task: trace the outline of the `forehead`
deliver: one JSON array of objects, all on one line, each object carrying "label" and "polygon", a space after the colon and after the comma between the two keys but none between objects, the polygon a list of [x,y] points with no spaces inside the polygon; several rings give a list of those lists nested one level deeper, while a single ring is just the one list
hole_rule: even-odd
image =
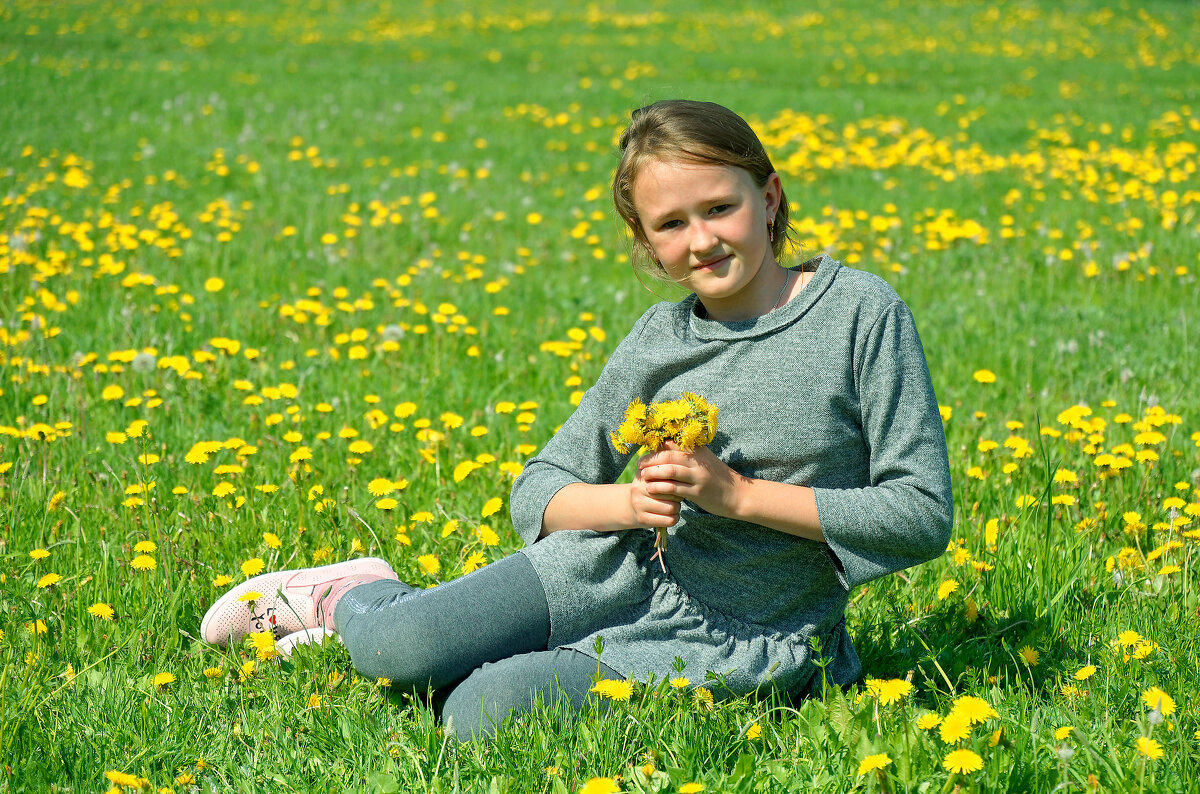
[{"label": "forehead", "polygon": [[632,197],[640,215],[668,211],[677,205],[682,205],[712,197],[753,190],[755,186],[749,172],[737,167],[655,159],[647,162],[641,167],[633,185]]}]

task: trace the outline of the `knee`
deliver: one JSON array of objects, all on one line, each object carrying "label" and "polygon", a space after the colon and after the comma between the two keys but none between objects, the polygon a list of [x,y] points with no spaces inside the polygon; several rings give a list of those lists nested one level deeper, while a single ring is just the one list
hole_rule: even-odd
[{"label": "knee", "polygon": [[429,640],[431,630],[436,632],[436,627],[416,625],[421,622],[406,618],[389,620],[386,625],[378,625],[379,621],[348,621],[347,631],[342,636],[342,641],[350,655],[354,668],[366,678],[388,678],[395,687],[414,689],[423,692],[431,686],[435,688],[444,684],[439,679],[439,669],[445,663]]}]

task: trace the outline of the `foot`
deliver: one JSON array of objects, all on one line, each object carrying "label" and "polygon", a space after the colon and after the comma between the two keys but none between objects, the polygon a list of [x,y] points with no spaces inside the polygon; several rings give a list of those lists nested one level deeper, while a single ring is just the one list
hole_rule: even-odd
[{"label": "foot", "polygon": [[[223,594],[207,611],[201,625],[201,636],[206,641],[219,646],[239,642],[247,633],[270,631],[278,638],[307,629],[332,629],[333,609],[341,595],[354,586],[377,580],[398,578],[387,562],[378,558],[357,558],[348,561],[320,567],[276,572],[255,576]],[[252,602],[239,599],[248,593],[258,593]]]}]

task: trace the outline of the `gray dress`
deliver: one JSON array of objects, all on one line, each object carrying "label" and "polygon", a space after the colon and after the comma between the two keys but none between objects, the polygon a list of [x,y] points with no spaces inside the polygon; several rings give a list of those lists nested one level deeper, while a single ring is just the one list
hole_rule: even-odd
[{"label": "gray dress", "polygon": [[[814,683],[810,638],[819,638],[832,680],[846,684],[861,675],[861,665],[846,630],[844,613],[851,587],[936,557],[946,549],[952,526],[952,496],[945,439],[925,357],[910,310],[884,280],[821,256],[795,268],[816,271],[809,285],[781,308],[751,321],[724,323],[705,318],[695,296],[650,307],[612,354],[596,384],[587,391],[574,414],[527,465],[511,489],[511,517],[546,593],[551,619],[550,648],[569,647],[593,656],[595,635],[604,637],[603,662],[632,679],[673,675],[672,661],[680,656],[693,683],[710,671],[721,675],[730,692],[740,694],[771,686],[798,694]],[[652,559],[654,531],[637,529],[618,532],[562,531],[537,540],[545,508],[556,491],[573,482],[614,483],[632,456],[618,452],[609,439],[634,397],[649,402],[676,399],[691,390],[719,408],[718,429],[710,449],[731,468],[745,476],[813,487],[825,544],[711,514],[686,501],[669,534],[666,575]]]}]

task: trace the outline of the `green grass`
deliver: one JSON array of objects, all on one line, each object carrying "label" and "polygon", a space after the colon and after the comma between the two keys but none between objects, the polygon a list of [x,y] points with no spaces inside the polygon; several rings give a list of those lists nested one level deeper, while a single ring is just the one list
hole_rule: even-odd
[{"label": "green grass", "polygon": [[[1200,762],[1195,538],[1200,502],[1200,304],[1196,166],[1200,10],[1184,3],[748,3],[735,8],[623,2],[596,9],[325,1],[264,4],[7,3],[0,12],[0,364],[0,791],[104,790],[110,770],[144,778],[157,790],[576,791],[620,775],[622,791],[673,792],[692,782],[712,791],[901,790],[1190,790]],[[195,641],[202,613],[249,558],[276,568],[378,553],[409,581],[430,584],[458,576],[472,551],[495,559],[520,547],[506,512],[511,473],[572,411],[572,393],[590,386],[611,349],[650,303],[679,293],[637,285],[606,196],[617,131],[638,104],[677,95],[723,102],[755,122],[781,171],[807,255],[822,251],[888,279],[915,312],[945,420],[955,489],[957,553],[854,592],[848,618],[868,679],[910,679],[913,692],[891,704],[861,687],[803,703],[742,697],[708,708],[666,685],[638,686],[631,701],[573,718],[551,708],[506,727],[490,745],[448,741],[428,704],[358,677],[340,647],[310,648],[239,675],[250,649],[218,650]],[[951,743],[916,722],[970,694],[998,713]],[[409,482],[386,511],[367,488],[378,477]],[[982,770],[952,774],[943,761],[956,748],[978,753]],[[1142,694],[1156,685],[1178,704],[1159,724]],[[140,541],[154,542],[152,571],[132,568]],[[203,464],[184,459],[203,440],[224,445]],[[863,759],[886,752],[891,764],[858,776]],[[483,455],[481,467],[455,482],[455,466]],[[153,352],[156,369],[132,366],[134,352]],[[485,547],[475,529],[486,522],[501,543]],[[1146,736],[1162,746],[1160,759],[1138,752]],[[111,622],[87,612],[97,602],[115,609]],[[299,445],[313,451],[306,466],[289,459]],[[1126,457],[1127,469],[1102,465],[1105,453]],[[430,553],[441,563],[435,576],[417,562]],[[139,418],[145,432],[113,444]]]}]

